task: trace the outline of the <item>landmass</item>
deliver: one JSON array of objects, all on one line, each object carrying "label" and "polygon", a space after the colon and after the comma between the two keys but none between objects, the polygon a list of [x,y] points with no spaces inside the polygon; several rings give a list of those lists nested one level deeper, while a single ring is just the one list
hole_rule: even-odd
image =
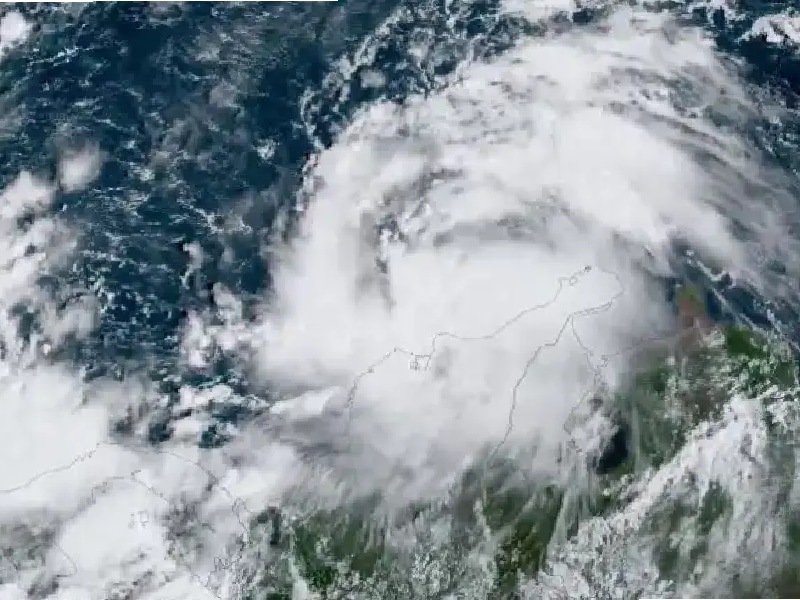
[{"label": "landmass", "polygon": [[[796,397],[798,388],[797,356],[777,335],[737,323],[714,322],[705,309],[701,289],[687,284],[676,293],[676,328],[636,351],[646,357],[621,387],[600,400],[599,409],[613,426],[601,453],[586,456],[586,480],[571,490],[558,481],[546,482],[526,476],[509,456],[487,454],[486,464],[474,466],[442,503],[411,506],[403,516],[377,517],[378,498],[365,500],[363,505],[290,517],[281,541],[284,564],[270,566],[272,576],[263,580],[271,600],[288,600],[298,575],[317,598],[409,598],[424,594],[442,596],[472,587],[476,597],[513,598],[519,589],[530,582],[559,581],[557,573],[549,570],[547,559],[575,540],[587,522],[624,513],[636,499],[634,481],[645,481],[662,466],[675,460],[691,438],[721,422],[731,398],[738,396],[768,406],[779,398]],[[694,490],[691,501],[647,507],[638,534],[659,538],[656,554],[659,578],[677,581],[699,564],[707,549],[709,533],[730,517],[733,500],[724,485],[712,482],[705,490]],[[699,533],[693,543],[674,541],[681,525]],[[775,575],[775,586],[786,589],[786,580],[797,581],[788,569]],[[621,536],[631,535],[622,528],[605,540],[609,544],[623,544]],[[794,525],[790,539],[800,540],[800,527]],[[429,539],[431,529],[439,532],[439,539]],[[763,418],[776,420],[766,409]],[[553,589],[546,597],[558,597]],[[296,577],[286,576],[294,568]]]},{"label": "landmass", "polygon": [[[791,435],[785,424],[787,401],[794,405],[798,394],[797,356],[777,335],[741,324],[715,322],[705,311],[701,289],[684,285],[675,296],[675,329],[629,350],[643,356],[618,390],[596,389],[587,396],[597,417],[607,419],[609,435],[597,452],[585,452],[581,479],[565,484],[564,480],[543,481],[530,475],[499,447],[487,450],[482,460],[466,471],[447,496],[437,502],[419,503],[391,516],[380,511],[381,498],[375,496],[335,509],[298,512],[289,507],[269,507],[251,514],[230,492],[231,509],[241,525],[241,537],[203,573],[195,572],[190,552],[185,554],[177,538],[213,525],[203,521],[198,512],[136,479],[136,472],[116,477],[147,491],[164,505],[153,513],[139,510],[119,515],[131,528],[145,528],[167,519],[174,524],[175,544],[170,557],[216,598],[223,581],[234,582],[244,599],[291,600],[301,586],[311,599],[442,597],[458,593],[501,600],[514,597],[524,586],[536,586],[545,597],[564,596],[557,588],[562,576],[553,567],[556,559],[567,565],[566,551],[576,557],[594,529],[606,531],[597,558],[622,556],[629,531],[613,524],[640,499],[634,482],[645,482],[658,469],[677,460],[689,441],[724,420],[731,398],[738,396],[758,403],[771,435],[777,437]],[[659,539],[656,556],[659,577],[677,582],[699,564],[708,549],[709,535],[731,517],[734,499],[724,485],[713,482],[686,501],[645,507],[638,528]],[[787,516],[784,539],[789,550],[786,566],[768,575],[774,594],[783,595],[800,593],[800,580],[794,567],[800,563],[800,515]],[[23,565],[18,558],[3,549],[0,576],[13,579]],[[408,352],[410,369],[427,369],[437,346],[434,338],[430,355]],[[76,575],[77,564],[66,555],[73,569],[40,584],[39,596],[62,579]],[[585,575],[586,585],[601,593],[601,563]],[[701,533],[691,543],[674,539],[681,526]],[[113,482],[104,480],[95,485],[93,499],[108,493]],[[54,473],[93,458],[90,451]],[[219,486],[219,480],[201,466],[211,486]],[[740,592],[747,593],[748,580],[742,579]],[[355,400],[358,379],[348,400]],[[374,373],[379,361],[364,374]],[[0,493],[13,493],[24,486]]]}]

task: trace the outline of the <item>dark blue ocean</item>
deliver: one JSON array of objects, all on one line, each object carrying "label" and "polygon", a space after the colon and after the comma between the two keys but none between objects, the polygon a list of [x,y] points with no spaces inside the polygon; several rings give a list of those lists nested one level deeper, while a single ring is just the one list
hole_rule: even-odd
[{"label": "dark blue ocean", "polygon": [[[144,416],[152,446],[170,441],[177,421],[189,414],[172,409],[182,385],[204,388],[223,382],[238,393],[237,403],[216,402],[211,408],[212,422],[196,437],[199,447],[222,448],[229,442],[224,423],[243,424],[255,418],[272,403],[274,390],[251,380],[247,366],[229,353],[217,350],[208,365],[191,367],[181,357],[181,334],[191,312],[215,312],[213,286],[222,285],[241,301],[245,322],[271,294],[273,284],[269,246],[275,240],[290,240],[298,231],[296,207],[306,201],[302,188],[310,158],[334,144],[355,113],[380,99],[402,106],[411,95],[428,95],[465,60],[479,60],[505,53],[519,38],[598,26],[610,10],[597,3],[581,3],[544,22],[532,22],[501,10],[493,0],[473,1],[458,11],[447,1],[342,0],[335,2],[5,4],[0,12],[18,11],[32,27],[26,41],[9,49],[0,66],[0,158],[0,190],[10,184],[22,170],[47,180],[55,178],[65,149],[93,148],[102,158],[100,172],[84,190],[59,189],[50,210],[75,231],[77,248],[67,263],[41,277],[38,284],[63,309],[89,295],[97,305],[97,323],[88,336],[66,340],[54,358],[81,370],[85,379],[141,377],[154,382],[167,401]],[[800,165],[800,33],[749,34],[760,16],[800,16],[800,3],[737,0],[729,3],[654,2],[650,9],[673,11],[681,27],[702,29],[710,35],[717,52],[737,70],[753,97],[782,109],[780,121],[757,118],[743,135],[797,190]],[[704,289],[708,313],[718,321],[739,321],[782,332],[788,340],[800,344],[800,324],[792,293],[766,298],[724,276],[715,279],[678,246],[674,277],[662,280],[664,296],[672,299],[676,285],[690,281]],[[374,46],[369,64],[359,63],[356,74],[340,75],[340,58],[354,54],[369,36]],[[14,308],[23,337],[36,330],[36,317],[24,304]],[[421,34],[438,50],[419,60],[410,58]],[[384,86],[362,86],[361,70],[383,75]],[[787,270],[776,261],[763,266],[780,278]],[[193,248],[201,249],[199,264],[193,263]]]},{"label": "dark blue ocean", "polygon": [[[187,311],[208,305],[212,284],[223,284],[245,299],[262,296],[270,285],[270,265],[259,250],[272,235],[291,235],[292,220],[282,222],[276,233],[276,216],[296,202],[302,167],[314,151],[329,144],[354,111],[381,96],[401,104],[408,94],[429,92],[436,79],[463,60],[468,46],[479,56],[502,52],[519,36],[542,34],[541,27],[499,12],[493,2],[475,2],[453,20],[446,2],[409,2],[403,18],[394,23],[368,67],[384,74],[388,83],[383,89],[360,89],[358,78],[322,86],[339,57],[353,51],[399,4],[351,1],[331,3],[194,3],[172,4],[112,3],[81,5],[6,5],[31,19],[36,41],[10,54],[0,75],[3,104],[21,123],[0,138],[0,175],[3,187],[22,170],[54,175],[60,149],[90,140],[104,153],[103,170],[87,192],[58,194],[55,209],[81,232],[76,262],[50,285],[65,288],[64,280],[97,293],[102,308],[99,325],[89,338],[70,347],[71,358],[93,375],[146,370],[168,389],[186,378],[196,383],[221,379],[249,392],[235,365],[220,360],[215,373],[177,371],[178,330]],[[758,37],[740,38],[760,15],[780,14],[786,3],[737,3],[736,19],[726,19],[723,9],[700,5],[690,9],[667,2],[690,25],[710,30],[720,51],[737,59],[747,79],[764,94],[793,108],[800,92],[800,54],[789,38],[780,44]],[[792,171],[799,167],[800,119],[751,133],[772,159]],[[449,59],[415,70],[405,59],[417,28],[431,34]],[[760,324],[769,325],[763,305],[744,290],[728,290],[733,305]],[[194,242],[203,248],[203,264],[182,284],[190,258],[183,245]],[[600,12],[587,7],[562,16],[576,27],[589,26]],[[784,326],[794,328],[792,307],[777,307],[786,314]],[[236,96],[230,105],[214,98]]]}]

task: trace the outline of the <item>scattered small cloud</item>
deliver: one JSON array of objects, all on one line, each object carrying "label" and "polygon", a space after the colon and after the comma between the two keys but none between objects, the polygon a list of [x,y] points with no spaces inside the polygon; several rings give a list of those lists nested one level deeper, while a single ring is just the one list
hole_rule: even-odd
[{"label": "scattered small cloud", "polygon": [[58,164],[58,175],[61,188],[68,192],[74,192],[85,188],[94,181],[99,174],[102,164],[102,155],[98,147],[92,147],[77,151],[66,152]]}]

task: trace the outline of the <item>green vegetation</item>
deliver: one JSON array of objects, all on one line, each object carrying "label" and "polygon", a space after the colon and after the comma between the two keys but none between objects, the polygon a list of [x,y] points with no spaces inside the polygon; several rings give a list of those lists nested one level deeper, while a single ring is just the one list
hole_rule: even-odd
[{"label": "green vegetation", "polygon": [[385,555],[385,532],[372,524],[371,519],[362,516],[325,511],[316,513],[294,527],[294,553],[300,567],[300,572],[314,591],[322,592],[341,583],[344,578],[355,576],[361,579],[368,579],[374,575]]},{"label": "green vegetation", "polygon": [[662,578],[671,580],[678,579],[681,574],[692,573],[700,560],[707,554],[709,536],[715,526],[724,529],[725,521],[731,514],[732,500],[729,494],[717,483],[713,483],[702,495],[662,503],[651,516],[643,534],[661,542],[656,543],[656,561]]},{"label": "green vegetation", "polygon": [[[287,525],[282,555],[319,598],[456,598],[472,578],[489,578],[490,584],[474,597],[513,598],[522,580],[535,577],[546,564],[557,531],[559,542],[576,534],[580,520],[613,514],[630,501],[630,482],[674,459],[694,430],[723,418],[731,397],[742,396],[769,406],[771,399],[795,392],[798,384],[795,354],[775,336],[738,325],[711,325],[705,320],[694,338],[677,340],[674,346],[655,355],[607,400],[606,409],[624,440],[583,490],[568,491],[584,495],[575,502],[566,502],[566,490],[550,481],[530,480],[513,460],[494,458],[491,464],[476,465],[442,502],[411,506],[403,515],[381,520],[370,503],[325,511],[313,510]],[[655,560],[661,577],[671,581],[695,570],[709,550],[709,540],[724,529],[734,506],[732,495],[716,481],[704,491],[688,480],[676,495],[665,499],[650,512],[640,534],[655,540]],[[695,289],[687,288],[678,293],[684,312],[702,321],[702,298]],[[788,568],[775,572],[773,590],[798,589],[798,576]],[[800,518],[788,519],[785,537],[800,563]],[[292,586],[286,566],[278,573],[284,583],[263,599],[284,600]],[[780,430],[780,417],[765,409],[763,416],[770,432]],[[475,559],[476,552],[489,560]]]},{"label": "green vegetation", "polygon": [[729,356],[738,358],[741,357],[758,360],[767,357],[767,352],[757,333],[741,326],[732,325],[725,327],[724,331],[725,349]]},{"label": "green vegetation", "polygon": [[533,575],[542,567],[548,546],[555,529],[562,506],[563,492],[550,485],[535,495],[524,494],[524,490],[518,489],[507,490],[501,493],[487,494],[486,504],[483,513],[490,528],[499,538],[498,550],[495,559],[497,574],[496,592],[502,597],[507,597],[516,589],[521,575]]},{"label": "green vegetation", "polygon": [[686,307],[699,314],[705,314],[705,305],[701,289],[693,285],[683,285],[677,290],[676,300],[678,304]]},{"label": "green vegetation", "polygon": [[616,476],[634,472],[634,468],[658,467],[672,458],[684,443],[687,434],[700,424],[721,418],[727,402],[736,393],[756,397],[777,390],[792,390],[798,385],[796,358],[787,346],[775,337],[737,325],[726,325],[708,334],[704,340],[677,358],[669,355],[660,357],[651,365],[635,374],[630,384],[615,393],[612,418],[632,431],[633,456],[614,471]]},{"label": "green vegetation", "polygon": [[669,382],[675,377],[674,369],[664,364],[660,364],[637,374],[635,381],[635,387],[645,393],[650,392],[656,394],[666,394]]}]

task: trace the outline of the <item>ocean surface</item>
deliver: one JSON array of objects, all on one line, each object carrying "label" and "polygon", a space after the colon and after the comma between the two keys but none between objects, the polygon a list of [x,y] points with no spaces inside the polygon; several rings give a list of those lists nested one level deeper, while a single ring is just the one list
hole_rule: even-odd
[{"label": "ocean surface", "polygon": [[[0,464],[0,599],[395,598],[679,597],[689,592],[719,598],[741,582],[731,575],[750,554],[777,555],[780,542],[747,534],[699,567],[665,575],[663,562],[589,562],[569,559],[569,532],[551,542],[541,568],[507,587],[492,587],[491,542],[483,540],[452,560],[461,566],[436,584],[441,548],[403,568],[415,583],[336,587],[300,559],[259,572],[271,555],[294,556],[277,538],[301,540],[288,514],[333,513],[369,498],[369,511],[390,523],[404,507],[440,499],[480,453],[503,446],[518,470],[547,483],[571,477],[562,455],[573,408],[591,385],[613,390],[641,363],[643,341],[667,336],[677,312],[676,288],[695,285],[712,320],[763,330],[791,347],[800,343],[798,292],[800,225],[800,4],[789,2],[626,2],[540,0],[402,2],[345,0],[327,3],[181,3],[5,4],[0,16]],[[696,473],[743,473],[748,460],[729,450],[761,438],[739,420],[697,460]],[[396,533],[401,545],[438,548],[439,526],[415,524],[415,543]],[[587,453],[611,434],[600,424],[579,440]],[[272,526],[269,543],[259,539],[249,521]],[[763,511],[759,528],[775,522],[760,503],[741,514]],[[777,504],[800,502],[792,486]],[[587,570],[604,574],[589,592]],[[730,494],[753,492],[737,478]]]}]

